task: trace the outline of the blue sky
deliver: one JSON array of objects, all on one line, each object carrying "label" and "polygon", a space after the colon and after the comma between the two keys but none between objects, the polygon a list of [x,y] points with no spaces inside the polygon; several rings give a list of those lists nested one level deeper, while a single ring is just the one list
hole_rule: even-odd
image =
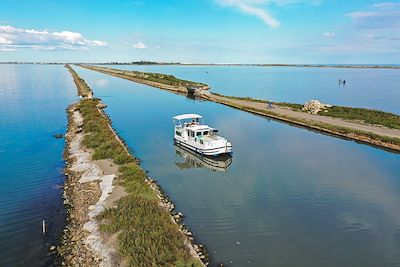
[{"label": "blue sky", "polygon": [[160,0],[131,0],[117,1],[95,0],[65,1],[35,0],[26,1],[2,0],[0,11],[0,61],[30,61],[73,62],[136,61],[143,60],[173,62],[200,63],[329,63],[400,64],[400,1],[340,0]]}]

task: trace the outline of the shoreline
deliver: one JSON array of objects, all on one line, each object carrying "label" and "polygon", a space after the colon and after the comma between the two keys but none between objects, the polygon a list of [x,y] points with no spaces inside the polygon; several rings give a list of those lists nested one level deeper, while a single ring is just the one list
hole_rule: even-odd
[{"label": "shoreline", "polygon": [[[336,136],[347,140],[351,140],[372,146],[378,148],[390,151],[391,152],[400,153],[400,145],[382,141],[381,140],[372,138],[369,136],[371,133],[359,131],[354,131],[354,130],[343,127],[336,130],[328,129],[329,125],[318,125],[317,123],[314,125],[306,121],[298,120],[294,118],[287,117],[278,115],[264,110],[251,108],[236,104],[228,101],[226,102],[205,97],[203,97],[204,99],[218,103],[237,109],[265,117],[270,118],[290,124],[296,126],[302,127],[306,129],[314,130],[321,133],[325,133],[329,135]],[[343,132],[338,131],[343,129]],[[345,132],[349,131],[349,133]]]},{"label": "shoreline", "polygon": [[[283,107],[283,110],[288,113],[278,113],[279,107],[268,109],[264,103],[254,102],[246,100],[240,100],[220,95],[216,95],[210,92],[200,92],[198,95],[202,98],[207,100],[225,105],[252,113],[260,115],[303,127],[337,136],[342,137],[348,140],[353,140],[377,147],[387,149],[399,153],[400,151],[400,130],[396,129],[391,129],[377,125],[370,125],[327,117],[300,112],[294,112],[290,107]],[[389,137],[362,129],[363,128],[372,130],[375,127],[377,131],[384,132],[385,130],[392,131]],[[314,121],[299,117],[290,116],[290,112],[292,114],[297,113],[309,118],[320,119]],[[359,129],[355,128],[348,128],[345,123],[350,124],[354,124],[354,127],[360,127]],[[325,120],[332,122],[338,121],[338,125],[322,122]],[[388,141],[384,141],[386,137]],[[339,125],[343,123],[344,125]]]},{"label": "shoreline", "polygon": [[115,64],[109,63],[83,63],[89,65],[127,65],[150,66],[213,66],[218,67],[231,66],[235,67],[236,66],[242,66],[265,67],[283,67],[306,68],[341,68],[364,69],[400,69],[400,66],[392,65],[386,65],[388,66],[376,64],[367,65],[357,64],[353,65],[319,64],[247,64],[225,63],[227,64],[221,63],[203,63],[205,64],[199,63],[168,63],[146,64],[119,63]]},{"label": "shoreline", "polygon": [[[276,108],[271,109],[267,108],[265,102],[243,98],[243,99],[216,94],[206,90],[196,90],[195,94],[199,97],[206,100],[218,103],[249,112],[310,129],[347,139],[356,141],[376,147],[393,151],[399,153],[400,151],[400,130],[385,127],[375,124],[371,125],[355,120],[350,120],[310,114],[303,112],[293,110],[290,106],[285,106],[284,103],[279,103]],[[88,66],[80,66],[82,67],[102,73],[137,82],[128,76],[121,73],[117,74],[109,71],[117,69]],[[166,85],[159,83],[156,85],[149,83],[139,82],[154,87],[171,91]]]},{"label": "shoreline", "polygon": [[[100,67],[85,65],[80,65],[80,64],[76,66],[95,71],[121,78],[127,79],[135,82],[143,84],[162,89],[174,92],[183,93],[189,93],[190,91],[187,87],[198,86],[202,90],[206,90],[210,89],[209,86],[202,84],[189,81],[183,81],[187,83],[191,83],[193,84],[179,85],[171,85],[159,82],[153,81],[143,78],[139,78],[128,74],[134,73],[133,71],[129,71],[121,70],[110,68]],[[141,74],[146,74],[145,72]]]},{"label": "shoreline", "polygon": [[[66,65],[74,79],[78,92],[82,99],[68,107],[67,111],[68,117],[68,130],[66,136],[66,148],[64,154],[66,165],[65,173],[67,177],[64,188],[64,203],[67,209],[67,224],[61,245],[56,249],[62,260],[62,265],[73,266],[129,266],[129,259],[120,250],[118,238],[120,232],[112,233],[103,232],[108,223],[103,215],[116,209],[125,198],[135,197],[124,184],[123,175],[123,169],[133,165],[144,174],[138,165],[139,161],[130,154],[129,149],[124,142],[116,133],[111,125],[111,121],[103,110],[106,106],[98,99],[93,98],[93,93],[86,83],[70,66]],[[171,228],[182,242],[179,255],[185,255],[184,264],[193,264],[193,266],[204,266],[208,263],[207,254],[202,245],[195,244],[192,234],[181,222],[183,214],[174,210],[175,206],[162,191],[154,180],[146,176],[142,182],[147,189],[157,200],[155,206],[167,219],[162,223],[172,225]],[[123,160],[131,163],[121,163],[111,157],[96,158],[97,149],[88,147],[86,137],[93,134],[85,129],[92,123],[102,123],[106,128],[110,138],[123,155]],[[96,117],[94,121],[86,121],[88,106]]]},{"label": "shoreline", "polygon": [[0,65],[8,65],[17,64],[24,65],[64,65],[68,64],[73,65],[130,65],[146,66],[151,65],[166,66],[231,66],[243,66],[266,67],[287,67],[310,68],[343,68],[366,69],[400,69],[400,66],[393,64],[348,64],[350,65],[342,64],[281,64],[277,63],[265,64],[261,63],[257,64],[249,63],[193,63],[155,62],[148,62],[144,61],[144,62],[100,62],[96,63],[92,62],[0,62]]}]

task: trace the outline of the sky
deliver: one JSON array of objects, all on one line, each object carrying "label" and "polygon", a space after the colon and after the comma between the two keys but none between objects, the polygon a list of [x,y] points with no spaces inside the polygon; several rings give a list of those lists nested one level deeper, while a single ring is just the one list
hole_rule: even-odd
[{"label": "sky", "polygon": [[61,62],[118,62],[147,61],[193,63],[252,63],[313,64],[400,64],[400,0],[393,1],[349,0],[139,0],[67,0],[1,0],[0,9],[0,62],[12,61]]}]

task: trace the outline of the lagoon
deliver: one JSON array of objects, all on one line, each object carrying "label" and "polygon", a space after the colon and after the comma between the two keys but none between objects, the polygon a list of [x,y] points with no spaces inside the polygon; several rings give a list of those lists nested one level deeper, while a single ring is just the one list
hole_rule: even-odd
[{"label": "lagoon", "polygon": [[[108,107],[106,110],[118,132],[141,160],[142,166],[161,186],[175,203],[178,211],[185,213],[185,224],[193,231],[198,242],[205,245],[209,252],[212,266],[221,263],[232,266],[396,266],[400,260],[400,155],[350,141],[325,135],[271,120],[210,102],[197,101],[154,88],[80,68],[74,68]],[[200,160],[187,154],[174,146],[172,138],[173,130],[171,117],[181,113],[201,113],[209,125],[219,128],[221,134],[233,142],[234,153],[232,161],[223,171],[210,168]],[[176,75],[181,78],[192,78]],[[202,82],[208,81],[193,79]]]},{"label": "lagoon", "polygon": [[[64,180],[63,170],[64,164],[62,155],[64,147],[64,139],[56,139],[51,135],[65,132],[67,120],[65,111],[66,107],[76,99],[76,90],[70,75],[63,66],[29,65],[0,65],[0,241],[0,266],[43,266],[54,265],[54,256],[49,255],[49,247],[57,243],[65,224],[65,211],[62,198],[63,191],[61,187]],[[47,221],[47,235],[42,234],[42,219]]]},{"label": "lagoon", "polygon": [[[244,66],[195,66],[161,65],[111,65],[110,67],[122,69],[164,73],[174,75],[179,78],[205,83],[211,86],[212,92],[233,96],[249,97],[258,98],[281,102],[304,103],[312,99],[317,99],[325,103],[337,105],[375,109],[400,114],[400,69],[339,68],[284,67]],[[346,80],[346,86],[338,85],[338,79]]]}]

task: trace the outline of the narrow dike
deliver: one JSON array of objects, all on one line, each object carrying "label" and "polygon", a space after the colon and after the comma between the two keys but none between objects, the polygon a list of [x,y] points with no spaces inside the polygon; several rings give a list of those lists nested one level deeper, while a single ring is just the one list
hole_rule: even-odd
[{"label": "narrow dike", "polygon": [[65,173],[68,177],[64,187],[64,203],[68,210],[67,224],[61,245],[57,249],[63,266],[208,266],[207,254],[202,245],[196,245],[191,232],[181,222],[184,214],[174,211],[174,205],[162,191],[155,181],[147,176],[139,165],[139,160],[132,156],[127,147],[111,126],[111,121],[103,110],[105,106],[100,99],[93,98],[93,92],[70,66],[66,65],[73,77],[79,94],[82,99],[68,107],[68,130],[66,136],[65,158],[67,163]]},{"label": "narrow dike", "polygon": [[156,73],[150,73],[134,71],[127,71],[110,68],[85,65],[77,65],[90,70],[96,71],[113,76],[130,80],[139,83],[162,89],[174,92],[181,93],[189,93],[192,88],[192,90],[196,89],[207,90],[210,88],[206,85],[201,83],[197,83],[190,81],[182,80],[178,79],[171,75],[162,74]]},{"label": "narrow dike", "polygon": [[[381,148],[395,152],[400,152],[400,128],[392,129],[378,124],[380,119],[385,120],[389,116],[391,120],[395,120],[398,127],[400,124],[400,117],[396,115],[374,110],[363,110],[369,114],[362,117],[351,119],[337,117],[333,120],[324,114],[318,115],[314,115],[308,114],[305,119],[304,112],[294,110],[291,106],[303,106],[298,104],[282,103],[274,103],[280,107],[273,109],[267,108],[267,101],[258,100],[249,98],[231,97],[212,93],[208,91],[209,86],[202,84],[204,88],[200,87],[194,91],[197,96],[206,100],[225,105],[255,114],[285,122],[331,135],[351,140]],[[136,71],[126,71],[110,68],[87,65],[78,65],[80,66],[95,71],[159,88],[170,91],[185,93],[187,91],[162,83],[162,79],[157,83],[143,79],[134,78]],[[361,121],[371,115],[375,116],[374,123],[362,123]],[[336,107],[350,113],[363,109],[343,107]],[[198,83],[188,81],[189,83],[198,84]],[[385,117],[380,117],[383,113]]]},{"label": "narrow dike", "polygon": [[[200,92],[199,96],[207,100],[225,105],[259,115],[296,125],[332,135],[359,142],[376,147],[386,149],[395,152],[400,152],[400,137],[390,137],[377,134],[372,131],[364,131],[332,124],[304,119],[280,114],[266,108],[255,107],[253,104],[260,103],[256,100],[237,100],[233,98],[225,96],[213,94],[209,92]],[[377,125],[375,126],[380,128],[383,126]],[[253,102],[249,106],[249,102]],[[289,106],[288,109],[292,110]]]}]

